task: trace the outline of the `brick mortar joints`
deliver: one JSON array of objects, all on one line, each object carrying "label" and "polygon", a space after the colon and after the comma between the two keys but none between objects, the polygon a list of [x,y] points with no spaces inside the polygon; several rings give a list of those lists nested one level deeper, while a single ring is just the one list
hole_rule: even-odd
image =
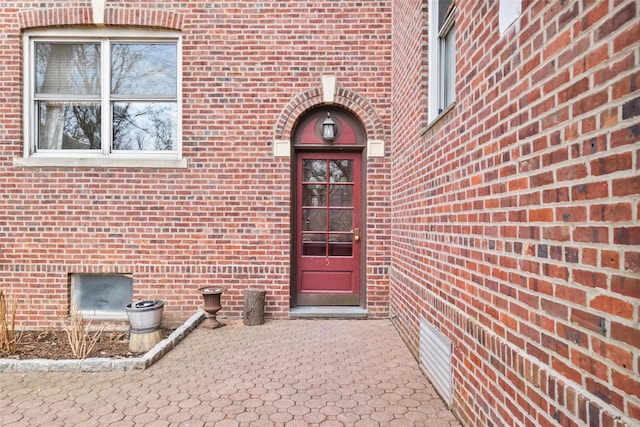
[{"label": "brick mortar joints", "polygon": [[[541,391],[556,407],[561,408],[568,418],[573,418],[567,406],[566,390],[554,390],[555,398],[549,395],[548,390],[537,385],[546,377],[548,384],[552,382],[559,386],[564,385],[564,389],[571,388],[576,396],[576,402],[581,395],[594,405],[611,414],[616,420],[626,420],[626,416],[616,408],[603,402],[595,396],[585,391],[583,387],[569,379],[561,376],[551,369],[498,335],[446,301],[433,293],[415,280],[392,267],[390,273],[391,279],[399,280],[405,285],[405,289],[410,292],[416,297],[420,297],[416,291],[418,288],[424,292],[425,305],[436,311],[460,330],[474,338],[474,342],[484,348],[488,354],[494,356],[515,373],[526,384]],[[532,367],[536,366],[537,370],[531,370],[533,374],[532,378],[533,382],[519,372],[518,366],[524,366],[524,362],[528,362]],[[511,383],[509,378],[497,372],[506,382]],[[531,405],[538,406],[526,398]],[[601,420],[593,420],[599,424]],[[495,352],[494,348],[501,350]]]}]

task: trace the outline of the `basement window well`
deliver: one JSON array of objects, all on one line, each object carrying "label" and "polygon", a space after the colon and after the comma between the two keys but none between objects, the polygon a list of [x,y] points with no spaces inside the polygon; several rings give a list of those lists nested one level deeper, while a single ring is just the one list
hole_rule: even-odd
[{"label": "basement window well", "polygon": [[71,290],[72,302],[78,309],[82,315],[88,318],[106,320],[127,320],[126,307],[133,299],[133,279],[131,276],[122,274],[71,274]]}]

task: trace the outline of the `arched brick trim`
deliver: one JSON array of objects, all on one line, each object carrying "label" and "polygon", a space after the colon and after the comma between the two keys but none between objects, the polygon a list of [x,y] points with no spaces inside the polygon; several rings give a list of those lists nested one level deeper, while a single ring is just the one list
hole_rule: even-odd
[{"label": "arched brick trim", "polygon": [[[370,102],[365,98],[353,91],[341,87],[337,87],[333,103],[326,105],[340,106],[352,112],[362,121],[366,134],[368,140],[387,140],[383,124]],[[325,104],[323,100],[322,88],[316,88],[300,94],[294,97],[282,111],[276,123],[274,131],[274,140],[289,140],[296,120],[306,111],[313,107],[319,106]]]},{"label": "arched brick trim", "polygon": [[[171,29],[181,29],[183,24],[183,15],[173,11],[150,9],[124,8],[112,8],[106,7],[103,25],[117,25],[138,26]],[[91,7],[83,8],[43,9],[26,10],[19,12],[18,18],[21,29],[43,27],[53,27],[77,25],[93,25],[93,11]]]},{"label": "arched brick trim", "polygon": [[18,14],[18,20],[21,29],[29,28],[61,26],[93,24],[93,10],[89,7],[84,8],[77,8],[51,9],[47,8],[21,11]]},{"label": "arched brick trim", "polygon": [[105,12],[105,25],[128,25],[163,28],[181,30],[183,26],[183,15],[173,11],[149,9],[133,9],[129,8],[123,9],[122,8],[114,9],[107,8]]}]

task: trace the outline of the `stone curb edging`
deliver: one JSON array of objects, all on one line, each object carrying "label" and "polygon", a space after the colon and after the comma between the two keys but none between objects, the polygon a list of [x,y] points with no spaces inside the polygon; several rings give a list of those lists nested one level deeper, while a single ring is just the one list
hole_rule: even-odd
[{"label": "stone curb edging", "polygon": [[61,360],[35,359],[19,360],[13,359],[0,359],[0,373],[13,372],[97,372],[143,370],[148,368],[160,359],[173,348],[205,318],[205,312],[201,309],[179,327],[168,337],[164,339],[141,357],[119,359],[105,358],[69,359]]}]

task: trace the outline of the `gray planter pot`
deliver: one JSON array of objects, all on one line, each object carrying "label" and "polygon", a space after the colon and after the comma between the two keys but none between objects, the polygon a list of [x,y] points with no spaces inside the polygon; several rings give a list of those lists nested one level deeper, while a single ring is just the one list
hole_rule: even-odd
[{"label": "gray planter pot", "polygon": [[129,319],[131,331],[138,333],[152,332],[160,328],[164,303],[162,300],[141,300],[143,301],[134,302],[126,306],[126,311]]}]

